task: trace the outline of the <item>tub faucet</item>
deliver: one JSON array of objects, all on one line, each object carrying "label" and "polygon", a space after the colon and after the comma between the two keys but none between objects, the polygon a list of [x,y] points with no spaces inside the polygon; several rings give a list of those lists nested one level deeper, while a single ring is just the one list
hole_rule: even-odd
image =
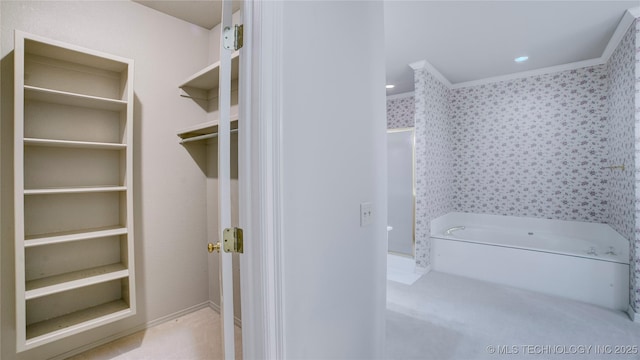
[{"label": "tub faucet", "polygon": [[464,230],[465,228],[465,226],[455,226],[450,228],[445,231],[445,235],[452,235],[452,232],[455,231],[460,230]]}]

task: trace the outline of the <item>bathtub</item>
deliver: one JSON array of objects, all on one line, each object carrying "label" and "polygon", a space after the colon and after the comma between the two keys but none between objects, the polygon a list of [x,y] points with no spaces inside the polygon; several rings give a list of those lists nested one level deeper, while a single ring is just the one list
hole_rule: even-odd
[{"label": "bathtub", "polygon": [[530,290],[580,301],[618,310],[627,310],[629,302],[629,242],[609,226],[604,224],[491,215],[460,213],[453,212],[431,221],[431,270],[438,271]]}]

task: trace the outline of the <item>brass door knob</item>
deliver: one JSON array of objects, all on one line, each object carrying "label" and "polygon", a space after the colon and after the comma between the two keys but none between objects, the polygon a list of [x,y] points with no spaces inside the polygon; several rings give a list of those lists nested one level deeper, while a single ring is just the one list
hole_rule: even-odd
[{"label": "brass door knob", "polygon": [[208,244],[208,252],[211,253],[214,251],[219,252],[220,252],[221,245],[220,242],[215,243],[217,244],[209,243]]}]

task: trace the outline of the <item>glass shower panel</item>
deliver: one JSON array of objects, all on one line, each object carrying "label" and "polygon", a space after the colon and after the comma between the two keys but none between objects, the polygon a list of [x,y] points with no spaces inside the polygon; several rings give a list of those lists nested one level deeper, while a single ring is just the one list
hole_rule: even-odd
[{"label": "glass shower panel", "polygon": [[388,248],[389,252],[413,257],[414,253],[414,140],[414,129],[389,130],[387,135],[388,179],[388,225],[393,228],[388,234]]}]

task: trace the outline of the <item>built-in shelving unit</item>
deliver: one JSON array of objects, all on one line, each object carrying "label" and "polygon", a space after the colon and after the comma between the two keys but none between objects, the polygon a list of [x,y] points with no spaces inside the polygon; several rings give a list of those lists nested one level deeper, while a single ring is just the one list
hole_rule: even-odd
[{"label": "built-in shelving unit", "polygon": [[133,81],[133,61],[17,31],[15,37],[15,138],[14,142],[16,306],[17,351],[23,351],[133,315],[136,311],[133,245]]},{"label": "built-in shelving unit", "polygon": [[[217,104],[219,77],[219,72],[220,62],[216,62],[195,73],[191,76],[179,86],[181,96],[193,99],[196,102],[208,113],[209,121],[186,128],[178,130],[177,134],[180,138],[182,143],[202,140],[214,137],[218,130]],[[238,124],[238,93],[237,88],[239,72],[239,54],[236,50],[231,56],[231,76],[232,84],[231,99],[232,103],[231,108],[231,127],[232,131],[237,130]]]}]

